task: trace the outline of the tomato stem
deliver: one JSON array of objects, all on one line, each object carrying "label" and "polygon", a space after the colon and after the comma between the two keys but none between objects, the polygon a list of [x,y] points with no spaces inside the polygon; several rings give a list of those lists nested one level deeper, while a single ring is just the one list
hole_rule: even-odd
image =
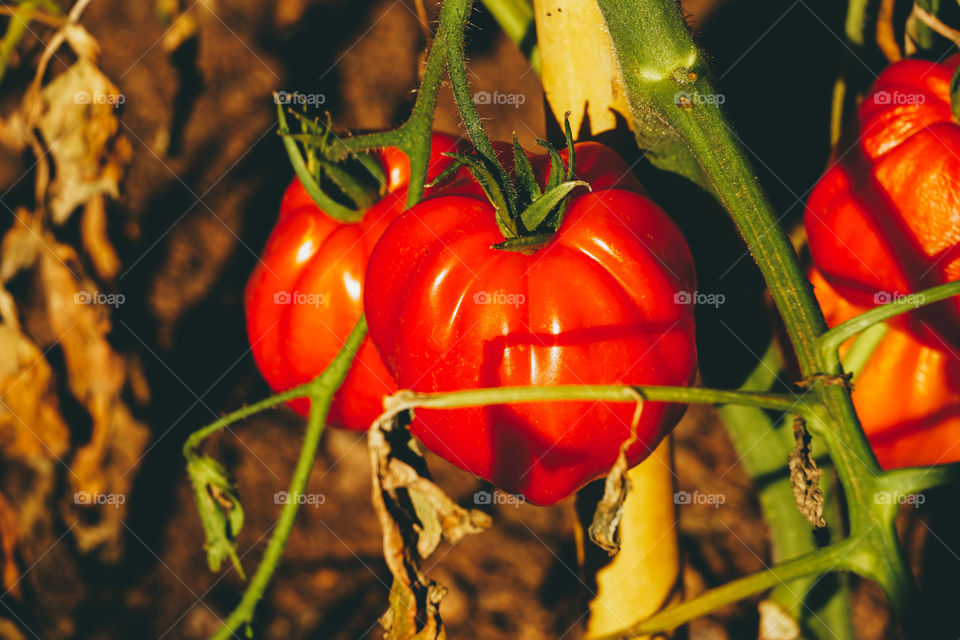
[{"label": "tomato stem", "polygon": [[781,584],[788,583],[807,576],[824,574],[842,565],[843,559],[853,548],[855,543],[848,540],[824,549],[818,550],[763,571],[752,574],[707,591],[700,595],[683,603],[663,610],[620,631],[595,638],[593,640],[620,640],[626,637],[639,637],[671,630],[685,623],[728,605]]},{"label": "tomato stem", "polygon": [[390,146],[398,148],[406,154],[410,163],[410,179],[406,203],[408,208],[418,203],[423,197],[430,158],[432,129],[438,91],[446,64],[446,46],[445,29],[442,24],[429,49],[424,73],[414,106],[408,119],[399,127],[391,131],[378,132],[336,140],[331,146],[331,156],[335,158],[367,150],[384,148]]},{"label": "tomato stem", "polygon": [[[302,446],[287,492],[293,497],[302,494],[307,484],[334,394],[343,382],[367,333],[365,317],[361,316],[336,357],[320,375],[308,383],[236,412],[193,434],[183,449],[189,461],[196,448],[205,437],[227,426],[231,418],[238,420],[287,400],[298,397],[308,397],[312,403]],[[256,605],[261,598],[282,556],[285,546],[293,527],[300,504],[298,500],[288,500],[284,504],[263,556],[239,604],[210,640],[223,640],[233,637],[236,630],[251,623]]]},{"label": "tomato stem", "polygon": [[905,296],[901,299],[876,307],[840,324],[821,335],[819,339],[822,356],[825,361],[830,362],[836,359],[839,347],[851,337],[869,328],[886,320],[915,310],[928,305],[960,294],[960,281],[954,281]]},{"label": "tomato stem", "polygon": [[544,385],[540,386],[497,387],[445,392],[422,393],[410,391],[401,391],[385,399],[384,404],[387,414],[395,414],[418,407],[436,409],[446,409],[503,404],[582,400],[636,403],[638,394],[647,402],[667,402],[689,404],[734,404],[788,412],[805,413],[804,396],[743,391],[733,391],[693,387],[668,386],[592,385]]},{"label": "tomato stem", "polygon": [[[829,330],[795,253],[776,217],[736,136],[723,114],[719,100],[708,99],[718,94],[709,79],[705,56],[695,45],[675,0],[598,0],[619,64],[638,140],[649,140],[671,134],[680,138],[695,159],[699,171],[678,165],[676,170],[687,176],[702,176],[705,186],[714,193],[730,214],[765,278],[789,336],[804,378],[825,374],[833,376],[843,374],[838,357],[824,358],[820,338]],[[874,493],[882,473],[856,415],[848,388],[820,383],[812,387],[809,405],[815,418],[807,422],[813,432],[824,439],[846,494],[851,536],[859,539],[873,531],[861,553],[871,559],[869,576],[885,589],[904,628],[914,633],[924,617],[910,607],[918,602],[917,592],[892,525],[893,514],[876,504]],[[705,97],[691,102],[690,95]]]}]

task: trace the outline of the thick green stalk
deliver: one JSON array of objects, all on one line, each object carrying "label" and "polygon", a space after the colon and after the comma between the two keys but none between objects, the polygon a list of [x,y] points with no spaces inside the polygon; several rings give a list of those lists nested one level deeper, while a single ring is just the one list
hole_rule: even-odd
[{"label": "thick green stalk", "polygon": [[[635,129],[639,139],[656,139],[655,133],[678,136],[695,156],[707,185],[729,212],[764,276],[794,348],[798,363],[805,378],[843,373],[838,360],[826,364],[821,355],[819,338],[828,329],[795,253],[777,220],[741,147],[722,112],[717,92],[709,81],[705,57],[695,46],[675,0],[598,0],[607,25],[623,79]],[[883,543],[872,546],[873,575],[891,598],[902,597],[914,604],[915,587],[900,553],[891,553],[891,548],[900,549],[896,537],[890,538],[888,515],[873,508],[872,494],[881,470],[858,421],[848,388],[819,379],[812,386],[811,406],[816,416],[809,427],[826,442],[846,493],[852,536],[880,528]],[[920,616],[900,619],[908,630]],[[895,602],[898,613],[909,613]]]},{"label": "thick green stalk", "polygon": [[[840,369],[827,370],[820,356],[819,336],[827,331],[827,325],[787,235],[777,224],[775,214],[719,105],[718,94],[709,81],[705,57],[695,46],[676,3],[671,0],[642,0],[638,5],[628,0],[598,0],[609,30],[624,81],[635,127],[667,128],[684,140],[694,154],[711,189],[730,214],[764,276],[793,345],[803,376],[812,376],[819,373],[838,374]],[[869,526],[870,517],[856,499],[869,492],[858,471],[866,471],[871,478],[879,473],[879,467],[857,420],[849,393],[840,387],[822,385],[815,389],[816,396],[828,409],[827,416],[838,442],[837,463],[841,478],[851,497],[851,518]]]}]

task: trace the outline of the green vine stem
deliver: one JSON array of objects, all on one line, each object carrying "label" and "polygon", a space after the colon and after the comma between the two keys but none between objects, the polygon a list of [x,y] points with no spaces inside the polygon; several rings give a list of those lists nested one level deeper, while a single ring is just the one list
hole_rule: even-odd
[{"label": "green vine stem", "polygon": [[890,318],[912,311],[916,309],[960,294],[960,281],[955,281],[910,294],[906,294],[896,301],[876,307],[840,324],[825,333],[820,337],[821,353],[825,362],[837,358],[838,349],[846,340],[867,329]]},{"label": "green vine stem", "polygon": [[[240,419],[294,397],[308,397],[312,402],[303,443],[289,486],[288,492],[292,497],[301,494],[305,488],[314,462],[319,441],[323,431],[334,393],[340,387],[367,332],[365,319],[362,315],[339,353],[323,373],[307,384],[236,412],[199,431],[190,438],[184,448],[185,454],[189,458],[203,439],[226,426],[231,418]],[[240,603],[210,640],[222,640],[233,637],[236,630],[251,623],[256,605],[261,598],[278,565],[291,532],[300,506],[298,500],[288,500],[284,504],[261,561],[245,591]]]},{"label": "green vine stem", "polygon": [[[610,34],[624,83],[634,125],[640,139],[656,139],[656,132],[671,132],[684,141],[697,160],[709,188],[727,209],[763,274],[793,346],[803,377],[813,380],[824,374],[834,376],[842,373],[839,359],[824,361],[819,339],[828,329],[788,237],[777,224],[775,215],[736,137],[725,118],[708,75],[706,59],[694,43],[679,8],[674,0],[597,0]],[[810,426],[826,443],[846,494],[851,534],[871,538],[859,570],[883,586],[906,633],[919,635],[923,620],[916,585],[911,576],[893,526],[893,515],[874,504],[873,493],[881,470],[858,421],[848,388],[819,381],[812,386],[810,403],[817,417]]]},{"label": "green vine stem", "polygon": [[688,601],[664,610],[623,630],[592,640],[620,640],[626,637],[638,637],[668,631],[726,605],[733,603],[781,584],[787,583],[811,575],[819,575],[836,569],[855,545],[851,540],[841,543],[806,555],[765,570],[733,581],[710,590]]},{"label": "green vine stem", "polygon": [[385,399],[384,404],[387,414],[393,415],[412,408],[448,409],[496,404],[511,404],[556,401],[586,400],[636,403],[639,396],[642,401],[693,404],[736,404],[782,411],[805,412],[805,407],[794,397],[784,394],[760,393],[711,389],[694,387],[607,385],[546,385],[542,386],[497,387],[445,392],[422,393],[410,391],[401,391]]},{"label": "green vine stem", "polygon": [[185,442],[182,449],[184,457],[189,459],[192,455],[196,455],[196,451],[205,439],[222,430],[231,424],[242,420],[250,416],[293,399],[307,396],[313,383],[312,381],[281,393],[276,394],[256,403],[243,407],[224,416],[212,423],[192,433]]},{"label": "green vine stem", "polygon": [[430,157],[433,122],[438,92],[446,64],[447,30],[442,23],[428,53],[424,73],[413,109],[409,117],[399,128],[389,131],[366,134],[338,140],[331,148],[331,156],[335,158],[359,152],[393,146],[403,151],[408,157],[410,164],[410,181],[406,203],[408,208],[418,203],[423,197]]},{"label": "green vine stem", "polygon": [[960,462],[930,467],[920,467],[902,468],[888,472],[882,477],[880,485],[888,491],[895,492],[899,495],[906,495],[921,492],[925,490],[949,484],[960,483]]},{"label": "green vine stem", "polygon": [[472,8],[473,0],[445,0],[440,13],[440,31],[444,34],[447,59],[447,68],[453,92],[459,111],[471,140],[478,151],[497,172],[498,181],[507,191],[507,201],[516,201],[513,183],[508,177],[497,157],[473,100],[466,71],[463,40],[465,27]]}]

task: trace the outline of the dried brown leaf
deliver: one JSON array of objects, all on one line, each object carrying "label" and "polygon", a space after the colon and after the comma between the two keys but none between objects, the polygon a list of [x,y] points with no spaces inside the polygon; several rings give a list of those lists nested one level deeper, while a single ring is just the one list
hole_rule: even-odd
[{"label": "dried brown leaf", "polygon": [[794,496],[799,512],[816,528],[826,527],[826,522],[823,516],[824,498],[819,486],[819,480],[822,474],[810,452],[810,436],[806,429],[805,422],[801,416],[796,416],[793,427],[794,436],[796,443],[788,458],[788,463]]},{"label": "dried brown leaf", "polygon": [[376,423],[367,432],[373,484],[373,505],[380,521],[383,534],[384,557],[393,577],[389,611],[380,619],[389,640],[441,640],[446,637],[439,611],[439,603],[447,589],[425,576],[420,567],[420,561],[435,550],[443,538],[453,543],[469,533],[476,533],[491,525],[489,516],[476,510],[467,510],[454,503],[441,489],[427,478],[425,463],[407,431],[395,419]]},{"label": "dried brown leaf", "polygon": [[129,141],[118,135],[119,121],[116,115],[118,107],[125,99],[118,89],[97,67],[91,60],[82,57],[68,69],[56,77],[42,91],[44,110],[38,121],[38,126],[55,165],[55,179],[49,186],[48,195],[50,213],[55,224],[62,224],[76,208],[97,196],[104,194],[119,198],[119,178],[132,153]]},{"label": "dried brown leaf", "polygon": [[626,453],[637,440],[636,430],[641,414],[643,402],[642,396],[637,391],[637,404],[632,420],[630,437],[621,444],[617,459],[606,476],[603,495],[597,506],[588,532],[590,540],[613,556],[620,550],[619,525],[623,516],[625,502],[631,488],[627,473],[629,465]]},{"label": "dried brown leaf", "polygon": [[[123,359],[114,352],[107,339],[111,326],[107,307],[87,302],[98,300],[90,290],[81,290],[66,262],[57,253],[46,251],[41,254],[38,270],[46,301],[47,321],[63,352],[70,391],[91,416],[92,428],[90,441],[76,452],[71,467],[71,478],[76,492],[122,496],[120,504],[97,505],[103,517],[100,522],[92,525],[80,524],[76,528],[78,545],[85,550],[110,542],[119,541],[122,531],[121,521],[125,511],[125,496],[129,493],[133,476],[129,472],[135,468],[149,437],[148,429],[136,420],[121,399],[126,377]],[[61,245],[61,255],[69,257],[68,248]],[[113,298],[119,305],[123,298]]]}]

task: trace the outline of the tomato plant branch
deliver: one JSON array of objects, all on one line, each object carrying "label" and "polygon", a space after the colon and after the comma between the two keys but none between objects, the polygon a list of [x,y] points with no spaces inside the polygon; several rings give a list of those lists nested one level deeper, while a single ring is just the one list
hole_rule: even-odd
[{"label": "tomato plant branch", "polygon": [[764,591],[777,585],[787,583],[807,576],[820,575],[841,566],[845,557],[853,548],[855,543],[849,540],[783,563],[771,568],[730,582],[710,590],[686,602],[663,610],[616,633],[600,637],[593,640],[619,640],[623,638],[633,638],[670,630],[724,606]]},{"label": "tomato plant branch", "polygon": [[[287,492],[294,498],[285,502],[260,563],[244,593],[240,603],[210,640],[222,640],[232,637],[236,630],[252,621],[255,607],[261,598],[282,556],[285,546],[293,527],[300,504],[296,498],[305,489],[334,394],[342,383],[367,332],[365,320],[363,316],[354,328],[336,357],[319,376],[307,384],[237,412],[200,431],[201,435],[187,441],[195,447],[202,438],[225,425],[225,419],[242,413],[236,420],[294,397],[303,396],[311,399],[311,407],[303,443]],[[185,445],[185,455],[194,455],[193,450]]]},{"label": "tomato plant branch", "polygon": [[900,495],[906,495],[949,484],[960,482],[960,462],[929,467],[916,467],[896,469],[885,473],[881,479],[881,486]]},{"label": "tomato plant branch", "polygon": [[206,438],[234,423],[267,409],[272,408],[290,400],[307,396],[313,382],[312,381],[281,393],[273,395],[265,399],[234,411],[220,418],[214,422],[191,433],[182,447],[183,456],[189,459],[192,455],[196,455],[196,450]]},{"label": "tomato plant branch", "polygon": [[483,158],[496,170],[499,183],[508,191],[507,196],[508,200],[515,200],[513,192],[513,181],[509,179],[498,159],[474,103],[467,75],[463,43],[465,27],[471,11],[473,0],[445,0],[440,13],[440,30],[444,35],[447,60],[447,69],[457,106],[472,142]]},{"label": "tomato plant branch", "polygon": [[[729,212],[765,278],[793,346],[804,378],[825,374],[835,376],[842,373],[841,363],[823,360],[819,337],[827,331],[826,323],[790,242],[781,228],[737,137],[727,122],[710,81],[705,56],[695,45],[678,6],[671,0],[597,0],[610,33],[638,138],[652,140],[672,135],[681,138],[696,159],[707,185]],[[855,413],[849,389],[822,380],[813,386],[810,403],[815,417],[810,428],[824,438],[846,494],[852,536],[876,530],[866,553],[871,559],[869,577],[878,581],[890,598],[905,630],[915,631],[923,619],[907,605],[917,603],[917,591],[898,543],[890,512],[875,507],[873,493],[881,471]]]},{"label": "tomato plant branch", "polygon": [[435,409],[445,409],[502,404],[584,400],[636,403],[639,394],[643,401],[658,402],[674,402],[686,404],[735,404],[800,413],[806,412],[801,399],[785,394],[778,394],[720,390],[690,387],[607,385],[553,385],[547,386],[498,387],[446,392],[422,393],[410,391],[402,391],[387,398],[384,403],[387,413],[394,414],[417,407]]},{"label": "tomato plant branch", "polygon": [[874,308],[838,325],[825,333],[820,338],[820,345],[822,356],[825,360],[836,359],[839,347],[848,339],[872,326],[899,315],[912,311],[916,309],[960,294],[960,281],[954,281],[911,294],[905,294],[895,301]]},{"label": "tomato plant branch", "polygon": [[330,155],[343,157],[352,153],[391,146],[397,147],[406,154],[410,162],[410,180],[407,197],[407,208],[411,207],[422,200],[430,157],[432,128],[438,92],[446,64],[446,29],[442,23],[429,49],[424,73],[411,114],[401,126],[391,131],[378,132],[341,139],[337,148],[333,148]]},{"label": "tomato plant branch", "polygon": [[[618,60],[636,128],[656,126],[679,135],[693,153],[712,189],[733,219],[766,280],[793,345],[802,373],[805,377],[820,373],[839,374],[839,365],[829,370],[821,358],[818,339],[828,328],[788,237],[778,225],[773,211],[738,140],[713,96],[718,95],[709,79],[705,56],[696,47],[676,3],[669,0],[643,0],[639,6],[626,0],[599,0]],[[867,526],[872,519],[858,500],[870,492],[863,477],[875,477],[880,470],[856,416],[848,390],[824,384],[815,390],[815,396],[827,409],[828,418],[842,443],[832,451],[850,500],[851,520]],[[677,98],[683,93],[686,101]]]}]

